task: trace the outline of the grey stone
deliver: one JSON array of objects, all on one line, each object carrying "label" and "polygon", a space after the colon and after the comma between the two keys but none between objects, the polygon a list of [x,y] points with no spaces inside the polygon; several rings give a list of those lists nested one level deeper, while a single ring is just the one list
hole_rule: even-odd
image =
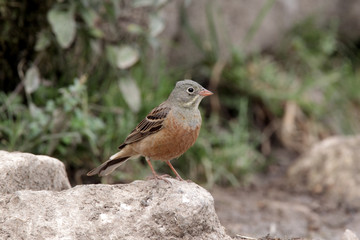
[{"label": "grey stone", "polygon": [[324,140],[316,145],[308,152],[299,158],[290,168],[288,172],[289,182],[293,185],[295,189],[304,188],[307,190],[317,194],[326,194],[341,203],[350,207],[360,208],[360,173],[360,136],[336,136]]},{"label": "grey stone", "polygon": [[169,179],[170,183],[155,180],[143,181],[136,181],[132,183],[123,185],[83,185],[59,192],[26,190],[17,192],[0,197],[0,239],[127,239],[131,240],[152,239],[202,239],[206,240],[217,239],[227,240],[231,238],[226,235],[224,229],[220,224],[214,208],[214,200],[208,191],[193,183]]},{"label": "grey stone", "polygon": [[346,229],[343,235],[342,240],[359,240],[359,239],[356,235],[356,234],[351,231],[352,230]]},{"label": "grey stone", "polygon": [[12,193],[19,190],[47,190],[60,191],[71,187],[65,170],[64,164],[58,160],[47,156],[35,155],[28,153],[14,152],[0,151],[0,195]]}]

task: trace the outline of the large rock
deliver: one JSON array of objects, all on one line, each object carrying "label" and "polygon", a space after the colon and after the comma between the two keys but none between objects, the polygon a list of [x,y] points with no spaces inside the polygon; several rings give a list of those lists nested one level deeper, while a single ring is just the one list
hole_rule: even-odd
[{"label": "large rock", "polygon": [[207,239],[229,239],[219,221],[214,209],[214,201],[209,192],[193,183],[182,182],[169,178],[170,183],[155,180],[143,181],[136,181],[130,184],[122,185],[84,185],[60,192],[44,191],[20,191],[0,197],[0,239],[127,239],[131,240],[152,239]]},{"label": "large rock", "polygon": [[352,230],[346,229],[341,240],[359,240],[359,239],[356,235],[356,234],[351,231]]},{"label": "large rock", "polygon": [[338,201],[351,207],[360,208],[360,150],[360,136],[355,136],[353,137],[331,137],[317,144],[307,153],[300,157],[290,169],[288,173],[290,182],[295,188],[299,188],[304,187],[311,192],[321,194],[327,194]]},{"label": "large rock", "polygon": [[58,160],[47,156],[35,155],[28,153],[0,151],[0,195],[5,194],[12,193],[19,190],[47,190],[60,191],[71,187],[65,170],[64,164]]}]

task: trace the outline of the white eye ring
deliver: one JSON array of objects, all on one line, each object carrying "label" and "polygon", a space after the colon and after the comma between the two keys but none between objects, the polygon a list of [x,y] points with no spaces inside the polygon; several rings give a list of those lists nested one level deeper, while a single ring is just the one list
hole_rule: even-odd
[{"label": "white eye ring", "polygon": [[194,88],[193,87],[189,87],[187,90],[188,93],[193,93],[194,92]]}]

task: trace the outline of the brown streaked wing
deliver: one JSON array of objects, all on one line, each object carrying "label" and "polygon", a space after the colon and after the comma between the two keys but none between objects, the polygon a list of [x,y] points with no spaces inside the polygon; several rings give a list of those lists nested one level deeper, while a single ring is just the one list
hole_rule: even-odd
[{"label": "brown streaked wing", "polygon": [[162,104],[152,110],[137,126],[128,136],[125,140],[124,143],[118,148],[120,149],[124,148],[126,145],[144,139],[145,137],[157,132],[162,129],[164,120],[171,109],[169,107],[165,107]]}]

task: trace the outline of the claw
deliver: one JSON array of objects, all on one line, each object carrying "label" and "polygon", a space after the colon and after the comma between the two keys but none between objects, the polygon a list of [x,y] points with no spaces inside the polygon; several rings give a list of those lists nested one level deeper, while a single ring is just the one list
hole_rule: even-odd
[{"label": "claw", "polygon": [[152,179],[161,180],[166,181],[164,182],[171,184],[172,186],[172,182],[167,179],[167,178],[171,178],[172,177],[166,174],[164,175],[160,175],[160,176],[156,174],[156,175],[151,176],[146,179]]},{"label": "claw", "polygon": [[184,181],[184,179],[182,179],[180,175],[175,178],[180,181]]},{"label": "claw", "polygon": [[[147,179],[156,179],[163,180],[168,183],[169,183],[173,184],[168,180],[165,178],[172,178],[171,176],[167,174],[161,175],[159,177],[155,171],[150,161],[150,160],[151,159],[146,157],[146,160],[151,169],[153,176]],[[175,173],[176,177],[176,179],[180,181],[185,181],[182,178],[173,167],[170,162],[171,161],[166,161],[169,166],[174,173]]]}]

